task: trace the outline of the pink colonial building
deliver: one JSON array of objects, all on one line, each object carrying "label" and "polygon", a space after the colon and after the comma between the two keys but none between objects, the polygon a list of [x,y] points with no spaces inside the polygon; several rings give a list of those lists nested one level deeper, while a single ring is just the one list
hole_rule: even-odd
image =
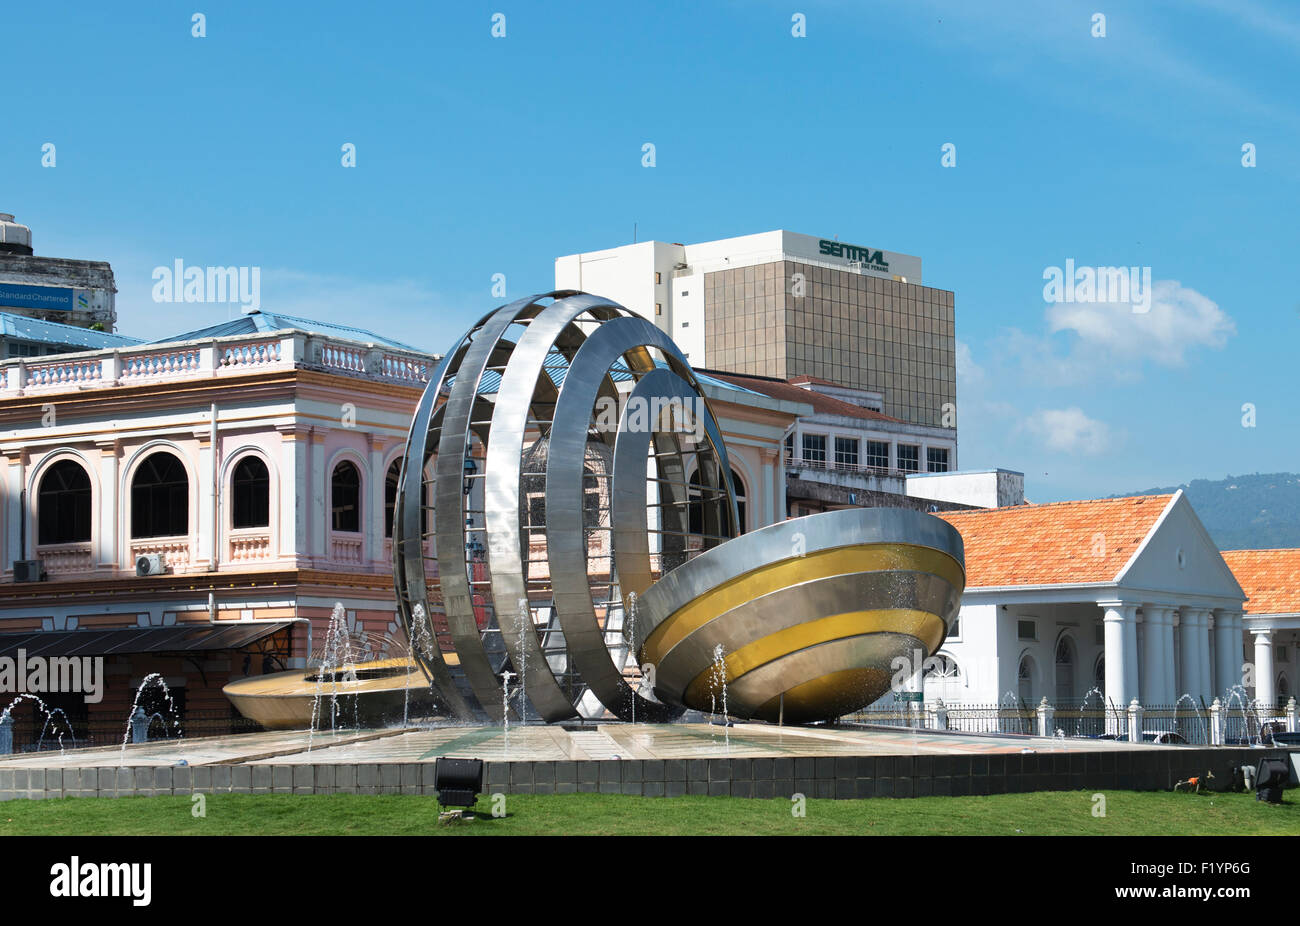
[{"label": "pink colonial building", "polygon": [[[223,732],[241,724],[220,688],[242,676],[305,666],[322,645],[332,610],[341,603],[356,647],[405,653],[393,598],[390,528],[397,476],[412,414],[437,357],[368,331],[269,313],[253,313],[224,324],[145,344],[86,350],[81,341],[68,343],[71,353],[0,361],[0,545],[0,655],[104,656],[108,678],[103,702],[87,706],[79,695],[44,695],[46,702],[65,710],[79,739],[119,739],[135,691],[147,674],[160,672],[177,698],[186,735]],[[785,516],[785,481],[779,454],[785,432],[810,408],[710,379],[704,385],[722,425],[749,530]],[[17,746],[36,740],[42,723],[31,713],[15,712]]]}]

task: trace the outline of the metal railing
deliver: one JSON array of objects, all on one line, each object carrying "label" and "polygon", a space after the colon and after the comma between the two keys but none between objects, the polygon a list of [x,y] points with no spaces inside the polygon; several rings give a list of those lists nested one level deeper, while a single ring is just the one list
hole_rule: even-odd
[{"label": "metal railing", "polygon": [[843,472],[871,476],[904,478],[908,475],[918,474],[921,470],[905,470],[860,463],[846,463],[825,459],[813,459],[785,454],[784,461],[786,466],[812,469],[830,472]]}]

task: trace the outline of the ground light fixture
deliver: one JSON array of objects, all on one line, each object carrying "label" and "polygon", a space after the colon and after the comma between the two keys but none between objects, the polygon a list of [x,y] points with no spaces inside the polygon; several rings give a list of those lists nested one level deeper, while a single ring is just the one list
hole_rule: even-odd
[{"label": "ground light fixture", "polygon": [[483,791],[484,763],[479,759],[453,758],[441,757],[436,759],[434,784],[440,808],[454,808],[453,813],[460,816],[475,806],[478,794]]},{"label": "ground light fixture", "polygon": [[1263,760],[1259,763],[1256,776],[1256,783],[1257,800],[1277,804],[1282,802],[1282,792],[1288,781],[1290,774],[1289,762],[1283,757],[1271,757]]}]

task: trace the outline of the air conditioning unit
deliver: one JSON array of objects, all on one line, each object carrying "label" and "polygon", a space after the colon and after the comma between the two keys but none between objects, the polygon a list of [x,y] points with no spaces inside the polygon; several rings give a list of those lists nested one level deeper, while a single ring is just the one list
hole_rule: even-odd
[{"label": "air conditioning unit", "polygon": [[163,574],[165,570],[165,560],[163,554],[148,554],[138,556],[136,560],[136,575],[140,577]]},{"label": "air conditioning unit", "polygon": [[13,562],[14,582],[34,582],[41,581],[43,577],[43,571],[40,559],[33,560],[18,560]]}]

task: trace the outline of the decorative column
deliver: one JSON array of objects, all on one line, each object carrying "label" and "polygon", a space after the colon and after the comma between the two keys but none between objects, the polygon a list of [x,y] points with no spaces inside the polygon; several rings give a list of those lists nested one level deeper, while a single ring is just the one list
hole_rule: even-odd
[{"label": "decorative column", "polygon": [[311,452],[310,507],[312,514],[309,525],[310,553],[315,563],[324,562],[327,556],[330,528],[330,489],[329,476],[326,472],[325,449],[324,445],[327,429],[313,426],[310,430]]},{"label": "decorative column", "polygon": [[1198,666],[1200,685],[1200,699],[1212,700],[1214,694],[1214,677],[1210,644],[1211,631],[1210,624],[1211,610],[1198,608],[1197,623],[1198,632],[1197,637]]},{"label": "decorative column", "polygon": [[1041,737],[1050,737],[1054,736],[1054,710],[1048,701],[1045,695],[1037,707],[1038,729],[1038,735]]},{"label": "decorative column", "polygon": [[1143,710],[1137,698],[1133,698],[1128,707],[1128,738],[1130,742],[1137,743],[1142,742],[1142,724]]},{"label": "decorative column", "polygon": [[1164,655],[1162,648],[1163,638],[1160,625],[1165,609],[1159,606],[1144,605],[1142,664],[1141,669],[1140,696],[1142,704],[1148,707],[1159,704],[1165,704],[1163,689]]},{"label": "decorative column", "polygon": [[281,446],[278,464],[279,478],[279,503],[278,534],[274,543],[276,555],[281,558],[290,558],[297,564],[305,562],[311,554],[308,536],[308,526],[311,516],[309,469],[310,429],[295,425],[279,426]]},{"label": "decorative column", "polygon": [[1233,621],[1233,644],[1234,662],[1236,669],[1236,680],[1235,684],[1239,685],[1243,684],[1245,669],[1245,637],[1244,612],[1236,612]]},{"label": "decorative column", "polygon": [[1164,688],[1165,703],[1173,704],[1177,702],[1179,694],[1177,682],[1177,674],[1178,654],[1175,647],[1174,634],[1174,626],[1175,616],[1173,608],[1167,607],[1163,609],[1160,628],[1162,640],[1163,669],[1162,673]]},{"label": "decorative column", "polygon": [[1179,608],[1179,625],[1180,629],[1179,650],[1179,675],[1177,697],[1187,693],[1195,699],[1199,690],[1199,655],[1196,649],[1196,639],[1194,609],[1184,606]]},{"label": "decorative column", "polygon": [[1234,662],[1235,649],[1234,634],[1239,635],[1235,628],[1234,612],[1217,608],[1214,612],[1215,626],[1214,630],[1215,652],[1214,694],[1217,698],[1226,696],[1226,692],[1239,683],[1240,669]]},{"label": "decorative column", "polygon": [[1273,673],[1273,650],[1271,640],[1271,630],[1257,630],[1252,632],[1254,637],[1255,689],[1255,700],[1260,707],[1270,708],[1274,706],[1276,698]]},{"label": "decorative column", "polygon": [[28,550],[22,550],[22,523],[27,514],[22,505],[22,492],[25,486],[26,470],[28,454],[25,448],[8,455],[7,483],[6,552],[2,568],[7,572],[11,570],[13,561],[30,557],[34,548],[34,538],[28,535]]},{"label": "decorative column", "polygon": [[362,561],[373,564],[384,561],[383,553],[385,534],[385,498],[386,472],[383,467],[383,457],[385,437],[370,432],[368,436],[369,464],[370,478],[362,484],[369,490],[369,504],[363,507],[364,522],[363,529],[367,547]]},{"label": "decorative column", "polygon": [[751,525],[751,530],[774,523],[784,519],[778,513],[777,504],[778,488],[777,481],[784,485],[784,469],[778,466],[779,451],[771,448],[762,448],[761,453],[761,482],[762,486],[761,509],[762,523]]},{"label": "decorative column", "polygon": [[1128,666],[1136,657],[1135,635],[1136,625],[1136,605],[1120,602],[1103,602],[1104,612],[1105,692],[1107,714],[1108,732],[1119,732],[1120,722],[1114,711],[1124,711],[1135,690],[1129,683],[1137,666]]},{"label": "decorative column", "polygon": [[98,522],[94,534],[96,541],[96,550],[93,560],[97,569],[112,573],[119,568],[120,558],[118,550],[119,524],[119,474],[120,442],[116,441],[96,442],[100,457]]},{"label": "decorative column", "polygon": [[219,560],[219,553],[213,543],[215,482],[214,463],[216,448],[211,438],[211,429],[207,427],[193,432],[198,448],[196,467],[197,473],[197,512],[192,511],[190,519],[192,542],[190,561],[191,567],[198,567],[202,564],[211,570],[216,570]]}]

